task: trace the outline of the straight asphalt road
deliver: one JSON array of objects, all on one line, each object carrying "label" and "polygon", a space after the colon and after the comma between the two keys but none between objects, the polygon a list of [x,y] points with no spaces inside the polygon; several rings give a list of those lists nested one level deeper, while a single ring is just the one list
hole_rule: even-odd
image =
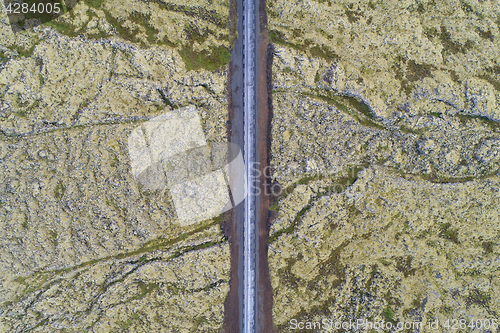
[{"label": "straight asphalt road", "polygon": [[231,289],[225,307],[226,314],[225,327],[227,333],[243,332],[247,333],[259,331],[257,320],[259,316],[257,312],[257,265],[258,217],[259,200],[256,190],[259,186],[258,167],[258,144],[257,135],[259,131],[257,119],[258,105],[256,105],[257,77],[258,34],[259,25],[258,0],[236,0],[238,20],[237,28],[238,36],[233,47],[230,67],[229,120],[229,129],[230,141],[240,147],[243,151],[245,166],[245,186],[247,194],[243,203],[235,207],[232,211],[231,223],[232,227],[231,236],[233,241],[231,247],[232,262]]},{"label": "straight asphalt road", "polygon": [[256,20],[259,17],[256,14],[258,8],[254,0],[243,0],[243,70],[244,88],[243,92],[244,128],[244,156],[246,172],[246,183],[247,195],[245,200],[244,229],[244,252],[243,256],[244,262],[243,289],[243,333],[251,333],[255,332],[256,306],[256,247],[256,182],[257,178],[254,172],[257,165],[256,151],[257,147],[256,132],[256,64],[255,62],[257,50],[256,43],[256,27],[258,27]]}]

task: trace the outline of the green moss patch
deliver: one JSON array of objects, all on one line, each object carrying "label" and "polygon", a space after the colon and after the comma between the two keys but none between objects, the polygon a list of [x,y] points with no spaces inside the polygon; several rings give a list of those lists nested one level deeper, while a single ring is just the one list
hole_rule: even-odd
[{"label": "green moss patch", "polygon": [[303,95],[322,100],[333,106],[352,117],[361,125],[381,130],[386,129],[385,126],[375,121],[372,113],[370,110],[369,106],[360,99],[356,97],[341,95],[328,91],[317,91],[317,94],[307,93]]},{"label": "green moss patch", "polygon": [[99,8],[104,2],[104,0],[84,0],[84,3],[88,6],[94,8]]},{"label": "green moss patch", "polygon": [[[170,47],[177,48],[188,70],[195,70],[204,69],[210,71],[214,71],[228,64],[230,59],[230,48],[225,46],[209,47],[201,51],[194,51],[193,43],[201,44],[207,41],[210,35],[215,35],[219,40],[232,42],[236,37],[235,21],[229,21],[213,10],[208,10],[200,6],[188,6],[171,4],[155,1],[162,10],[185,14],[185,24],[184,32],[185,40],[170,40],[168,36],[159,37],[159,31],[152,23],[151,14],[134,11],[125,19],[115,17],[112,11],[103,8],[104,0],[85,0],[84,3],[91,8],[95,8],[104,13],[107,21],[121,38],[134,43],[139,43],[143,48],[152,45],[166,45]],[[109,33],[102,31],[91,33],[86,33],[87,25],[96,15],[88,9],[89,20],[80,27],[51,18],[47,24],[62,34],[72,37],[82,34],[90,38],[101,38],[110,37]],[[217,32],[206,27],[202,29],[197,25],[200,20],[217,25]],[[220,33],[220,29],[227,29],[230,22],[233,30],[226,33]],[[231,7],[234,11],[234,2]]]},{"label": "green moss patch", "polygon": [[[309,39],[305,39],[299,43],[297,42],[292,42],[288,40],[283,32],[276,30],[268,30],[269,40],[273,43],[292,48],[308,55],[312,57],[316,57],[324,59],[328,62],[331,62],[336,59],[339,59],[339,56],[331,49],[327,46],[322,44],[318,44],[313,41]],[[303,35],[303,32],[297,29],[295,29],[292,34],[298,39]]]},{"label": "green moss patch", "polygon": [[494,243],[492,242],[483,242],[481,245],[483,249],[486,254],[490,254],[493,253],[494,245]]},{"label": "green moss patch", "polygon": [[[299,180],[295,183],[287,187],[283,192],[281,200],[294,191],[297,186],[301,184],[307,184],[313,181],[329,178],[335,184],[326,188],[323,192],[319,192],[317,196],[311,198],[308,204],[299,211],[290,225],[283,229],[277,231],[269,237],[268,244],[270,244],[283,234],[289,234],[293,232],[304,214],[312,207],[313,203],[323,196],[332,194],[333,193],[341,193],[347,187],[351,186],[358,178],[359,172],[369,166],[368,164],[361,164],[363,165],[347,168],[347,176],[335,179],[331,176],[319,175],[314,175],[305,177]],[[351,212],[353,216],[361,213],[353,207]],[[274,204],[272,207],[277,209],[279,208],[278,204]]]},{"label": "green moss patch", "polygon": [[396,323],[394,319],[394,312],[392,308],[390,307],[388,307],[384,309],[382,314],[386,322],[390,322],[394,324]]},{"label": "green moss patch", "polygon": [[465,298],[467,306],[468,307],[472,305],[476,305],[485,308],[489,308],[489,305],[491,301],[491,295],[487,294],[487,293],[476,288],[473,288],[469,293],[467,297]]},{"label": "green moss patch", "polygon": [[400,131],[407,134],[412,134],[421,135],[424,133],[420,130],[411,128],[404,125],[400,125],[399,127]]},{"label": "green moss patch", "polygon": [[451,34],[448,31],[444,26],[440,26],[440,33],[439,37],[443,46],[445,52],[448,52],[453,54],[462,53],[462,54],[469,50],[473,47],[474,43],[473,41],[469,40],[466,41],[463,45],[459,42],[455,41],[451,38]]},{"label": "green moss patch", "polygon": [[412,275],[415,275],[417,269],[413,267],[412,266],[413,257],[412,256],[409,256],[405,257],[400,257],[396,259],[396,269],[401,272],[402,272],[405,278]]},{"label": "green moss patch", "polygon": [[459,244],[458,235],[458,229],[452,227],[450,223],[444,223],[444,224],[440,226],[441,232],[439,235],[441,237],[451,241],[456,244]]},{"label": "green moss patch", "polygon": [[395,59],[393,66],[391,68],[395,74],[395,78],[401,81],[401,89],[408,97],[412,91],[414,86],[414,82],[421,80],[427,77],[432,77],[432,72],[435,68],[434,66],[427,64],[423,64],[417,63],[413,60],[409,60],[405,57],[398,55]]},{"label": "green moss patch", "polygon": [[64,195],[65,191],[65,187],[62,182],[63,181],[59,181],[56,186],[54,190],[54,197],[58,199],[62,197]]},{"label": "green moss patch", "polygon": [[488,127],[493,131],[499,131],[500,127],[498,122],[481,115],[480,115],[458,114],[457,116],[461,123],[465,126],[469,127],[470,122],[478,122]]},{"label": "green moss patch", "polygon": [[178,51],[183,60],[186,66],[186,70],[190,71],[191,70],[206,69],[204,70],[212,71],[216,70],[226,65],[229,61],[231,56],[229,50],[223,46],[201,51],[200,52],[194,51],[192,47],[185,45]]},{"label": "green moss patch", "polygon": [[19,46],[9,46],[8,48],[16,52],[22,57],[30,57],[33,53],[35,48],[38,43],[34,43],[29,49],[25,49]]},{"label": "green moss patch", "polygon": [[353,5],[351,3],[350,6],[346,7],[345,10],[345,15],[346,15],[348,20],[351,24],[357,22],[360,18],[364,17],[364,13],[358,10],[352,10]]}]

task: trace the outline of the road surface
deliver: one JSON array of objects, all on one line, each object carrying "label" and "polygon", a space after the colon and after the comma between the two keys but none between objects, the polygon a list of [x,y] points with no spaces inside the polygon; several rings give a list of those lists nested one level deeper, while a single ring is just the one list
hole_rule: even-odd
[{"label": "road surface", "polygon": [[268,203],[265,196],[257,195],[265,182],[258,175],[267,164],[268,138],[267,86],[266,82],[267,72],[266,52],[267,48],[267,37],[263,41],[260,34],[260,25],[264,23],[259,21],[266,14],[260,0],[236,0],[238,20],[238,37],[233,47],[229,72],[229,113],[228,132],[231,142],[242,148],[245,162],[245,186],[248,192],[245,201],[233,208],[228,226],[231,256],[231,287],[225,303],[224,333],[248,332],[274,332],[271,315],[272,297],[267,261],[267,219]]},{"label": "road surface", "polygon": [[243,97],[244,125],[244,155],[246,174],[246,183],[247,195],[244,208],[244,235],[243,258],[244,262],[243,285],[243,333],[255,333],[256,287],[256,192],[256,178],[254,171],[257,164],[256,153],[256,61],[256,27],[257,9],[255,0],[243,0],[243,78],[244,82]]}]

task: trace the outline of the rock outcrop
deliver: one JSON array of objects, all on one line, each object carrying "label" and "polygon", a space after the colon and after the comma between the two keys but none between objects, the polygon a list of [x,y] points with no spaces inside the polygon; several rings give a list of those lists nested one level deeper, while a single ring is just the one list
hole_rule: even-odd
[{"label": "rock outcrop", "polygon": [[274,217],[270,234],[269,259],[274,296],[274,319],[281,332],[291,331],[290,320],[319,321],[326,319],[345,321],[360,319],[393,322],[495,318],[500,310],[498,279],[494,276],[499,266],[499,216],[497,211],[499,182],[500,94],[498,63],[499,7],[492,2],[445,1],[307,1],[299,3],[273,0],[267,2],[270,38],[273,43],[272,92],[273,111],[271,163],[278,196],[272,208]]},{"label": "rock outcrop", "polygon": [[51,22],[30,28],[29,20],[22,21],[26,30],[13,31],[2,6],[0,38],[0,248],[0,331],[15,332],[30,330],[35,332],[76,331],[190,332],[219,330],[222,324],[223,303],[229,288],[229,246],[220,226],[221,217],[188,226],[179,225],[169,190],[141,190],[132,175],[127,144],[129,136],[134,128],[158,115],[188,105],[196,105],[204,134],[208,142],[225,142],[227,110],[226,94],[228,49],[230,45],[226,2],[164,4],[160,2],[122,1],[81,1],[69,12]]}]

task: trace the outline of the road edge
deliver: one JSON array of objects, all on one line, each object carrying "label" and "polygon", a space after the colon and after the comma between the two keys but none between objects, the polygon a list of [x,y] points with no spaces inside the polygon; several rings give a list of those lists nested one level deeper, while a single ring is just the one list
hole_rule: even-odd
[{"label": "road edge", "polygon": [[269,41],[267,29],[267,23],[266,0],[258,0],[258,6],[259,17],[258,20],[259,33],[257,35],[258,49],[257,60],[257,99],[256,103],[258,115],[257,123],[258,133],[258,160],[260,168],[260,194],[258,204],[257,216],[258,228],[256,237],[257,243],[256,310],[256,332],[269,333],[276,332],[276,328],[273,324],[272,312],[273,298],[273,292],[271,284],[268,257],[269,219],[270,195],[270,176],[269,172],[271,144],[271,124],[273,115],[272,110],[272,86],[271,82],[272,78],[271,74],[272,70],[273,52]]}]

